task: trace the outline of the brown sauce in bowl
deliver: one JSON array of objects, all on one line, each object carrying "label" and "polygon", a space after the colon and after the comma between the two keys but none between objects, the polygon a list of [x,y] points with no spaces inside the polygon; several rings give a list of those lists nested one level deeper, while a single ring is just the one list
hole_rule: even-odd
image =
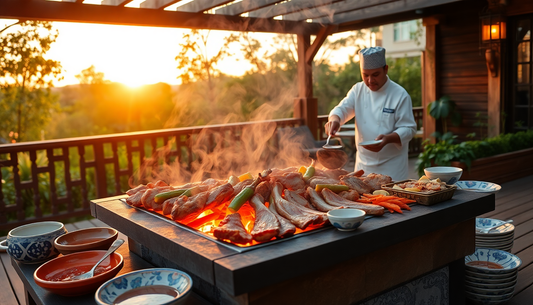
[{"label": "brown sauce in bowl", "polygon": [[481,267],[491,269],[501,269],[505,268],[501,265],[500,264],[488,261],[471,261],[465,264],[475,267]]}]

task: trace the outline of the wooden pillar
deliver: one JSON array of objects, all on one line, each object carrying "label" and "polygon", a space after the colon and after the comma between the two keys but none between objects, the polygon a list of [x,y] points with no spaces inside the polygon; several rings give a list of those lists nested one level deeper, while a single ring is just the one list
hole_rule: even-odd
[{"label": "wooden pillar", "polygon": [[306,52],[310,47],[310,35],[298,34],[297,37],[298,59],[298,68],[297,72],[298,80],[298,96],[294,101],[294,118],[304,118],[304,124],[308,126],[316,140],[318,125],[317,127],[318,106],[317,99],[313,98],[312,81],[312,60],[309,64],[305,59]]},{"label": "wooden pillar", "polygon": [[501,63],[502,59],[500,49],[499,47],[493,47],[493,49],[486,49],[486,57],[488,73],[488,107],[487,111],[488,119],[488,137],[493,137],[500,134],[501,122],[501,67]]},{"label": "wooden pillar", "polygon": [[313,97],[312,66],[314,57],[327,37],[335,30],[336,26],[328,26],[321,29],[317,34],[311,46],[309,34],[297,34],[298,64],[298,70],[297,74],[298,78],[298,96],[294,101],[294,118],[304,118],[304,124],[308,126],[314,137],[318,140],[318,103],[317,99]]},{"label": "wooden pillar", "polygon": [[[424,139],[428,139],[432,133],[436,131],[436,120],[428,114],[428,105],[437,99],[437,68],[436,66],[437,50],[436,46],[437,38],[436,28],[439,22],[439,19],[435,17],[428,17],[423,19],[423,24],[426,29],[426,46],[421,58],[422,62],[422,105],[424,110],[423,113],[423,135]],[[435,142],[433,138],[431,142]]]}]

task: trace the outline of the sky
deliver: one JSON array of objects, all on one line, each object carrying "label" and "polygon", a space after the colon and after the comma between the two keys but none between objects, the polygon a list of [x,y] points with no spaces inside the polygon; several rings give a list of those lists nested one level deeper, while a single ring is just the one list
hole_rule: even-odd
[{"label": "sky", "polygon": [[[124,26],[93,24],[54,22],[54,28],[59,31],[59,36],[46,55],[47,58],[60,61],[63,68],[63,80],[54,82],[54,86],[59,87],[79,83],[75,75],[94,64],[96,72],[103,72],[106,80],[123,83],[133,87],[145,84],[151,84],[163,82],[173,85],[179,84],[176,57],[179,52],[179,44],[183,34],[187,29],[151,27]],[[236,76],[242,75],[250,68],[250,64],[240,58],[239,50],[234,50],[235,58],[227,58],[223,60],[219,67],[223,73]],[[208,39],[214,52],[218,50],[217,46],[222,45],[222,38],[230,32],[212,31]],[[262,33],[254,33],[255,37],[261,40],[265,47],[275,34]],[[0,19],[0,29],[16,20]],[[336,56],[334,58],[344,61],[347,56]]]}]

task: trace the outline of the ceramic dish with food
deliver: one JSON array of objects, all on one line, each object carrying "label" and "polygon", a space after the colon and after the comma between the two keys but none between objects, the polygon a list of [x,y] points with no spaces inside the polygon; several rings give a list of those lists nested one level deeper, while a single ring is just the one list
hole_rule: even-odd
[{"label": "ceramic dish with food", "polygon": [[55,239],[54,244],[57,250],[63,254],[68,254],[81,251],[94,250],[107,250],[118,237],[118,231],[112,228],[106,227],[95,227],[93,228],[88,228],[70,232]]},{"label": "ceramic dish with food", "polygon": [[183,304],[190,292],[193,284],[191,277],[187,274],[179,270],[167,268],[151,268],[128,273],[106,282],[96,291],[95,298],[96,302],[100,305],[125,304],[153,304],[170,305]]},{"label": "ceramic dish with food", "polygon": [[431,180],[439,179],[447,184],[455,184],[459,180],[463,173],[463,169],[458,167],[442,166],[436,166],[434,167],[429,167],[424,169],[425,175]]},{"label": "ceramic dish with food", "polygon": [[122,268],[124,263],[122,255],[115,252],[98,265],[95,271],[95,275],[91,278],[80,280],[73,280],[72,277],[79,275],[88,271],[100,260],[107,251],[101,250],[86,251],[78,252],[62,256],[49,261],[39,267],[34,273],[34,281],[41,287],[53,293],[65,296],[78,296],[93,292],[103,283],[114,277]]},{"label": "ceramic dish with food", "polygon": [[501,274],[515,272],[520,266],[522,262],[520,258],[508,252],[496,249],[482,248],[476,248],[474,253],[465,257],[465,268],[477,273],[496,274]]},{"label": "ceramic dish with food", "polygon": [[464,180],[466,181],[458,181],[456,184],[458,188],[462,190],[469,191],[484,193],[496,193],[500,191],[501,190],[501,186],[497,184],[489,182],[479,181],[468,181]]}]

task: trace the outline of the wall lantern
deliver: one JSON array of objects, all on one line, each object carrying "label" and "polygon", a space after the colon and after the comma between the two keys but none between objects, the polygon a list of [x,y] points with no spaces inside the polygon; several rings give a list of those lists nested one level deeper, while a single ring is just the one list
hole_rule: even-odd
[{"label": "wall lantern", "polygon": [[498,62],[500,55],[500,45],[502,40],[506,38],[506,23],[505,19],[502,15],[493,13],[490,11],[480,16],[480,49],[485,49],[485,57],[488,69],[490,72],[492,77],[497,77],[498,73]]}]

